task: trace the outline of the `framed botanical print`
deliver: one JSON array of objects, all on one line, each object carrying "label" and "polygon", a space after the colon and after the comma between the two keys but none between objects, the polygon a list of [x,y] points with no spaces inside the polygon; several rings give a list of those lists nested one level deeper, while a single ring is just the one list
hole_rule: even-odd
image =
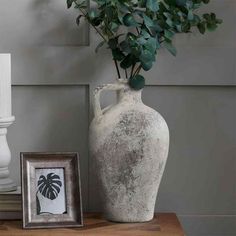
[{"label": "framed botanical print", "polygon": [[78,153],[21,153],[21,165],[22,187],[22,197],[23,219],[23,228],[43,228],[66,227],[79,227],[83,226],[82,207],[79,167]]}]

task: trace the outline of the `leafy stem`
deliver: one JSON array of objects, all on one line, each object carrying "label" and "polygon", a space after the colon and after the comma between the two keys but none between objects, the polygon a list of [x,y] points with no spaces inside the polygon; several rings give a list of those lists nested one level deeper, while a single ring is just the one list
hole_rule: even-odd
[{"label": "leafy stem", "polygon": [[[86,0],[66,0],[68,9],[75,3],[75,7],[79,9],[83,16],[102,38],[112,52],[113,57],[118,77],[121,77],[120,68],[124,70],[125,77],[129,80],[129,85],[135,89],[140,89],[145,83],[145,78],[140,73],[141,69],[148,71],[152,68],[161,45],[173,55],[176,56],[177,51],[173,43],[174,35],[181,33],[191,33],[193,28],[197,28],[202,35],[207,31],[214,31],[223,21],[218,19],[215,13],[207,13],[200,15],[198,10],[205,4],[209,4],[210,0],[167,0],[163,1],[153,0],[118,1],[112,0],[91,0],[97,4],[94,9],[88,9],[86,5]],[[99,43],[97,49],[104,44]],[[128,71],[130,76],[128,77]]]}]

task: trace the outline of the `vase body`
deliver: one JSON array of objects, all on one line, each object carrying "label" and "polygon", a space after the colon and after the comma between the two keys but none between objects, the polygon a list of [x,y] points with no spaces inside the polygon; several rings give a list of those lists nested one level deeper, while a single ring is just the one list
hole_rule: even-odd
[{"label": "vase body", "polygon": [[141,91],[136,91],[131,89],[126,85],[118,86],[118,97],[117,104],[103,110],[97,109],[99,96],[96,97],[97,92],[105,89],[110,90],[116,90],[112,84],[110,88],[105,86],[98,88],[95,94],[95,116],[90,126],[90,154],[92,159],[95,163],[100,192],[103,203],[104,215],[109,220],[119,222],[144,222],[153,219],[155,203],[159,186],[165,166],[167,158],[169,146],[169,133],[167,125],[164,119],[158,112],[143,104],[141,97]]}]

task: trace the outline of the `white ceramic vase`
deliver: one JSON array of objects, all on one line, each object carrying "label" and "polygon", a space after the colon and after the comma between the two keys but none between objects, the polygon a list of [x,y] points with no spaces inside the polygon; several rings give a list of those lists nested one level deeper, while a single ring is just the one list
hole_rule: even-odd
[{"label": "white ceramic vase", "polygon": [[[105,216],[109,220],[119,222],[144,222],[153,219],[156,197],[167,159],[169,146],[169,132],[168,127],[164,119],[158,112],[143,104],[141,97],[142,90],[136,91],[131,89],[123,79],[116,83],[104,85],[95,89],[94,96],[94,118],[90,126],[90,154],[96,165],[97,177],[99,181],[99,185]],[[100,93],[104,90],[112,90],[117,91],[118,96],[117,103],[102,110],[100,104]]]}]

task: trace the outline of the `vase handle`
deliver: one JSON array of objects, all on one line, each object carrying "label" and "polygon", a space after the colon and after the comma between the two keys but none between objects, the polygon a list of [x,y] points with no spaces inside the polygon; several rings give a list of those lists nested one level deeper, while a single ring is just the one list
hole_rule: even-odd
[{"label": "vase handle", "polygon": [[100,95],[102,91],[117,91],[125,88],[126,86],[127,88],[127,80],[123,79],[118,79],[118,82],[113,84],[106,84],[96,87],[94,91],[93,97],[93,101],[94,117],[97,118],[102,116],[103,114],[103,110],[101,108],[100,99]]}]

